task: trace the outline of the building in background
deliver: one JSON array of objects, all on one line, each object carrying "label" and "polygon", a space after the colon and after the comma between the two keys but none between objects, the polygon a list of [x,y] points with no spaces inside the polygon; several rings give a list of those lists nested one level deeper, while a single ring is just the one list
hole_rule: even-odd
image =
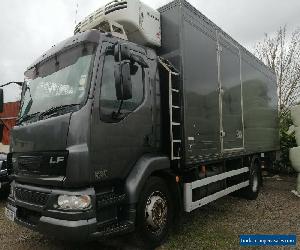
[{"label": "building in background", "polygon": [[4,104],[4,108],[2,113],[0,113],[0,119],[1,127],[4,129],[1,129],[3,134],[1,143],[0,144],[0,152],[4,152],[7,153],[9,149],[10,137],[10,130],[15,126],[17,117],[20,109],[20,102],[10,102]]}]

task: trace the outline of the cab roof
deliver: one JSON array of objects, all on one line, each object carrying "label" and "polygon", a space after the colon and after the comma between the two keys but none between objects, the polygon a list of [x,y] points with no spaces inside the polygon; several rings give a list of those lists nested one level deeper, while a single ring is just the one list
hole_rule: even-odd
[{"label": "cab roof", "polygon": [[100,40],[101,35],[105,35],[105,34],[97,30],[90,30],[85,32],[79,33],[65,40],[54,46],[46,52],[30,65],[27,69],[28,70],[45,61],[54,55],[69,48],[74,46],[74,45],[86,42],[87,43],[94,43],[98,44]]}]

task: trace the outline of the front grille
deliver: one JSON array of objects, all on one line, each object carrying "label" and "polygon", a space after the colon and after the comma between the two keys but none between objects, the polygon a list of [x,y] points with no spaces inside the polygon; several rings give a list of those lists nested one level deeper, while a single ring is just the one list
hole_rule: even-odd
[{"label": "front grille", "polygon": [[8,153],[7,158],[6,167],[7,165],[7,170],[9,175],[12,173],[13,169],[12,157],[12,153]]},{"label": "front grille", "polygon": [[26,157],[26,156],[24,157],[20,157],[18,160],[18,168],[21,170],[29,171],[33,173],[35,172],[39,172],[41,167],[42,159],[42,157],[40,156],[36,156],[34,157],[30,156]]},{"label": "front grille", "polygon": [[49,194],[35,191],[25,189],[21,188],[16,188],[15,191],[15,196],[17,200],[28,203],[40,206],[45,206],[48,200],[49,196]]},{"label": "front grille", "polygon": [[67,161],[68,155],[68,151],[59,151],[55,152],[41,152],[19,153],[15,153],[10,157],[9,162],[13,166],[13,170],[16,174],[23,175],[21,174],[32,175],[37,175],[42,176],[40,175],[51,176],[65,176]]}]

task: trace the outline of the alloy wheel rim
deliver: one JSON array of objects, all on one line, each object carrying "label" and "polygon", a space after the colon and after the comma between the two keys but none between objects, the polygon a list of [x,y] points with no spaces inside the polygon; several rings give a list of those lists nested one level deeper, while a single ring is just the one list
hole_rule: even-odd
[{"label": "alloy wheel rim", "polygon": [[145,210],[145,217],[147,228],[152,232],[156,234],[160,234],[165,227],[167,222],[167,216],[168,212],[167,201],[163,194],[160,192],[153,192],[149,197],[147,200]]}]

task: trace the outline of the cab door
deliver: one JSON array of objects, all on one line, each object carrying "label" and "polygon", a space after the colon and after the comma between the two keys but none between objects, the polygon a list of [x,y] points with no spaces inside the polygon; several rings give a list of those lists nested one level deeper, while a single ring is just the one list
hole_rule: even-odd
[{"label": "cab door", "polygon": [[[91,163],[95,170],[95,180],[102,181],[112,179],[124,179],[128,174],[131,168],[140,157],[146,152],[150,152],[152,147],[151,140],[153,131],[151,109],[151,94],[149,90],[151,81],[149,73],[152,67],[144,68],[137,63],[133,63],[131,70],[132,92],[132,99],[121,102],[117,100],[115,84],[114,67],[116,63],[113,53],[107,53],[107,48],[113,46],[108,42],[103,44],[102,53],[98,76],[98,82],[96,88],[94,102],[94,106],[92,110],[91,139],[91,153]],[[141,57],[151,65],[150,61],[143,52],[135,50],[131,48],[131,52]],[[117,113],[120,108],[120,114]]]},{"label": "cab door", "polygon": [[239,48],[220,34],[218,36],[219,79],[220,89],[220,96],[221,132],[221,148],[223,152],[235,150],[242,150],[244,147],[244,133],[243,116],[242,93],[241,66],[241,56]]}]

